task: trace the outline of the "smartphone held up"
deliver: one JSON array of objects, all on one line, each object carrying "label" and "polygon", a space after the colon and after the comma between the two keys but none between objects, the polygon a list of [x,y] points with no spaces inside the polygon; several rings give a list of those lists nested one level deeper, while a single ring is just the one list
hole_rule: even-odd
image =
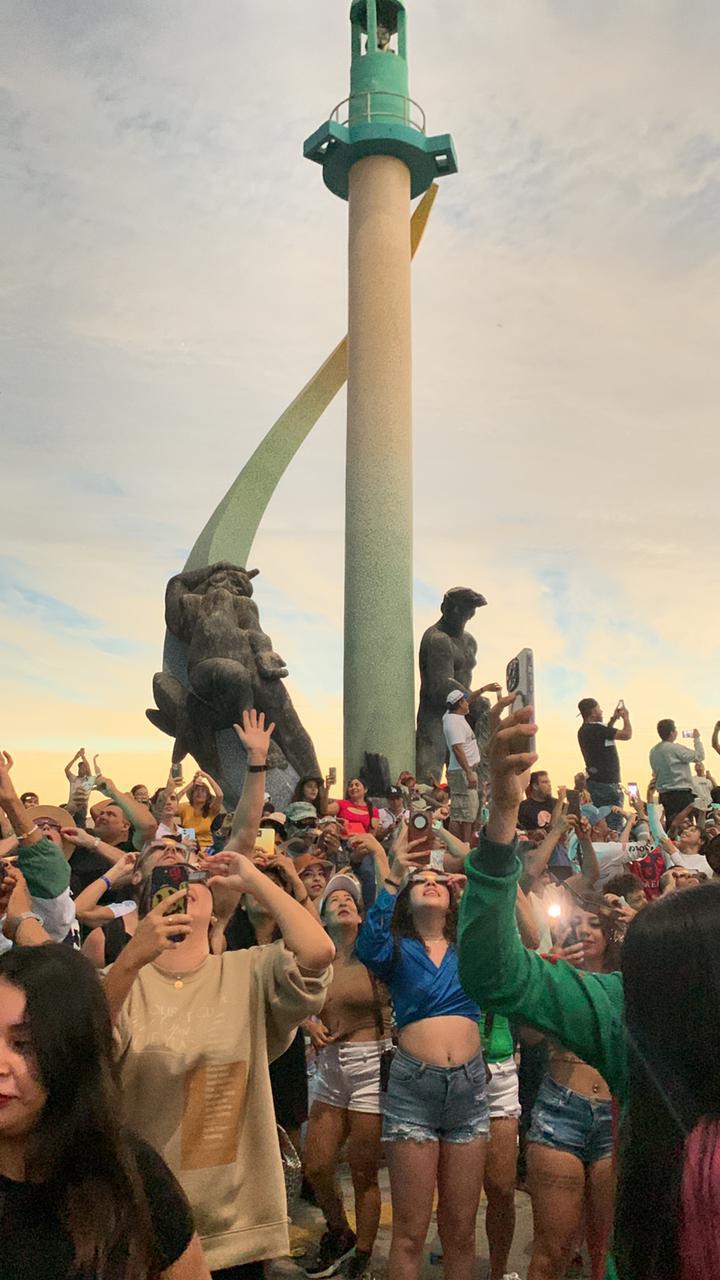
[{"label": "smartphone held up", "polygon": [[[514,695],[512,710],[516,712],[527,706],[535,706],[534,665],[533,649],[523,648],[518,655],[507,664],[506,673],[506,684],[508,695]],[[534,735],[531,739],[523,739],[522,751],[533,753],[536,748]]]},{"label": "smartphone held up", "polygon": [[[189,869],[186,864],[177,864],[156,866],[152,871],[151,880],[151,907],[155,908],[167,898],[181,890],[184,894],[167,914],[172,915],[185,913],[187,908],[187,894],[189,882],[188,874]],[[170,942],[181,942],[185,939],[183,934],[170,935]]]}]

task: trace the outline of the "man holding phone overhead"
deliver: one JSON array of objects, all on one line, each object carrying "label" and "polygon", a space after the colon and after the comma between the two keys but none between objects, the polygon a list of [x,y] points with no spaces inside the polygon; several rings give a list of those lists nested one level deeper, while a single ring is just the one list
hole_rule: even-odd
[{"label": "man holding phone overhead", "polygon": [[[619,755],[615,744],[619,741],[629,741],[632,737],[632,728],[627,710],[622,699],[618,704],[608,724],[604,723],[603,711],[596,700],[588,697],[580,700],[578,707],[583,723],[578,732],[578,741],[584,758],[587,774],[587,786],[595,807],[623,805]],[[616,728],[617,721],[622,720],[622,728]]]}]

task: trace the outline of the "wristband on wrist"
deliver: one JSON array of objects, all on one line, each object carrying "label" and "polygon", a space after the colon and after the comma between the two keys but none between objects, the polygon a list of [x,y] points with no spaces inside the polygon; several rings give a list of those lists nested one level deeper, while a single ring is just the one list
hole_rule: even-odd
[{"label": "wristband on wrist", "polygon": [[261,773],[266,772],[268,767],[266,763],[264,764],[252,764],[248,765],[248,773]]},{"label": "wristband on wrist", "polygon": [[10,922],[11,934],[12,940],[14,940],[20,926],[25,920],[34,919],[38,924],[42,926],[42,921],[39,915],[31,910],[20,914],[15,920]]},{"label": "wristband on wrist", "polygon": [[22,833],[18,836],[18,839],[23,840],[27,839],[31,836],[33,836],[41,831],[37,824],[36,824],[31,827],[29,831]]},{"label": "wristband on wrist", "polygon": [[112,882],[107,875],[102,875],[100,878],[106,886],[108,890],[112,889]]}]

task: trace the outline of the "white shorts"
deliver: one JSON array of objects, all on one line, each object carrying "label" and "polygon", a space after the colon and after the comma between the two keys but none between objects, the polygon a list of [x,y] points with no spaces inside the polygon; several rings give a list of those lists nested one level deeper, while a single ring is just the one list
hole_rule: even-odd
[{"label": "white shorts", "polygon": [[381,1111],[380,1096],[380,1057],[385,1050],[393,1047],[390,1039],[379,1042],[353,1042],[327,1046],[317,1054],[314,1074],[309,1082],[310,1105],[317,1101],[340,1109],[379,1115]]},{"label": "white shorts", "polygon": [[521,1114],[521,1108],[519,1098],[518,1072],[514,1057],[495,1063],[489,1063],[488,1067],[491,1074],[491,1078],[487,1085],[487,1096],[490,1112],[490,1119],[509,1118],[519,1118]]}]

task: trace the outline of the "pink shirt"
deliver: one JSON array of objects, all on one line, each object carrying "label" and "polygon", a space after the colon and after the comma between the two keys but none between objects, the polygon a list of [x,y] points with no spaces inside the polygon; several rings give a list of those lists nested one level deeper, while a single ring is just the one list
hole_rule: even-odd
[{"label": "pink shirt", "polygon": [[[357,807],[344,798],[337,802],[338,806],[338,817],[344,821],[347,835],[369,833],[371,818],[367,803]],[[372,819],[379,819],[379,811],[372,806]]]}]

